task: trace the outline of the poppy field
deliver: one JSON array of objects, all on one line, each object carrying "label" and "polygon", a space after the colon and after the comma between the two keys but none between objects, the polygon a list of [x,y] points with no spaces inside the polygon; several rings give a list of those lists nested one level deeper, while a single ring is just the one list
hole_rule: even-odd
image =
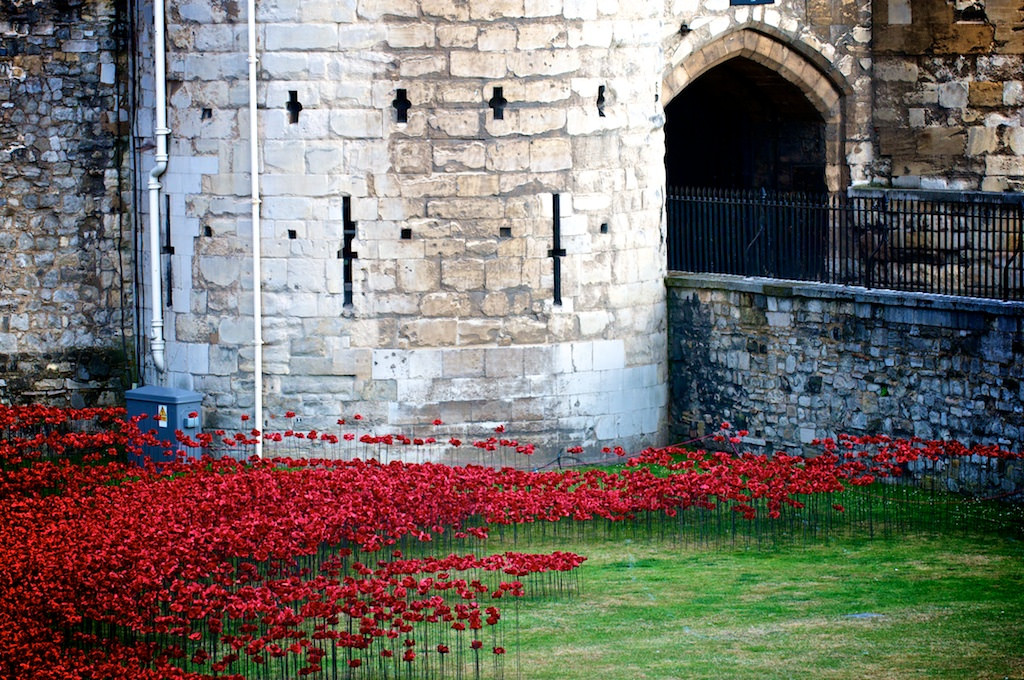
[{"label": "poppy field", "polygon": [[[955,443],[846,437],[819,442],[814,457],[742,453],[743,433],[728,426],[694,445],[637,452],[607,449],[605,467],[547,469],[532,446],[516,441],[500,427],[478,441],[461,440],[435,420],[426,436],[360,433],[361,418],[340,425],[342,432],[212,432],[194,442],[181,435],[175,446],[210,451],[236,450],[234,457],[212,457],[139,467],[124,461],[144,445],[159,445],[144,422],[128,421],[122,410],[0,407],[0,676],[23,678],[503,678],[529,605],[573,598],[585,591],[586,555],[562,548],[586,537],[662,539],[695,546],[762,546],[790,540],[818,540],[846,532],[891,533],[918,526],[945,531],[980,523],[1012,530],[1020,527],[1020,488],[1005,485],[1021,473],[1022,456],[993,447],[966,448]],[[443,453],[469,450],[481,463],[445,465]],[[968,488],[988,494],[987,502],[970,501],[947,493]],[[287,456],[312,442],[332,457]],[[263,460],[244,456],[259,437],[265,444]]]}]

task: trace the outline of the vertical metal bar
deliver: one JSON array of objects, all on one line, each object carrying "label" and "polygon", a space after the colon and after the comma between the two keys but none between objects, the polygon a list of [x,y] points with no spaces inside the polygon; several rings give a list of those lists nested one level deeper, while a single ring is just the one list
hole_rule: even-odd
[{"label": "vertical metal bar", "polygon": [[969,272],[978,272],[978,291],[987,298],[994,295],[990,262],[994,264],[995,246],[1003,241],[1005,224],[1001,206],[997,206],[993,209],[987,210],[983,213],[988,217],[989,227],[992,237],[986,240],[982,238],[982,219],[977,220],[973,225],[973,241],[976,255],[968,262]]},{"label": "vertical metal bar", "polygon": [[701,191],[702,195],[698,208],[700,216],[701,230],[706,242],[705,249],[709,271],[715,272],[719,272],[717,257],[717,232],[712,228],[713,222],[711,195],[711,191],[706,189]]},{"label": "vertical metal bar", "polygon": [[[1002,274],[1002,300],[1009,300],[1011,288],[1010,270],[1011,266],[1021,258],[1024,235],[1024,199],[1017,204],[1016,219],[1016,236],[1013,255],[1009,257],[1003,267]],[[1017,291],[1018,296],[1021,291]]]},{"label": "vertical metal bar", "polygon": [[701,202],[701,221],[704,232],[708,241],[707,247],[708,257],[708,263],[710,271],[715,272],[722,271],[718,268],[716,233],[711,227],[713,206],[711,200],[712,192],[707,191],[705,198],[707,199]]},{"label": "vertical metal bar", "polygon": [[952,251],[951,248],[954,229],[960,218],[960,214],[965,207],[969,209],[970,206],[951,206],[952,210],[945,221],[940,222],[940,234],[936,240],[942,251],[933,257],[939,264],[938,286],[941,293],[951,294],[950,265],[949,258]]}]

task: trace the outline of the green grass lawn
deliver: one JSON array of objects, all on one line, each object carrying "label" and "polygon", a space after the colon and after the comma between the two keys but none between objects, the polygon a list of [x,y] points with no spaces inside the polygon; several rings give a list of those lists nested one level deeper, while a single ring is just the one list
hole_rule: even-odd
[{"label": "green grass lawn", "polygon": [[503,608],[508,618],[519,617],[518,634],[506,632],[510,653],[505,676],[535,680],[785,678],[842,679],[883,678],[1024,678],[1024,544],[1017,540],[993,537],[908,534],[900,537],[843,538],[808,546],[793,545],[766,550],[719,548],[707,551],[656,540],[610,538],[567,541],[557,547],[589,556],[581,571],[583,593],[571,598],[526,598],[516,609],[507,601]]}]

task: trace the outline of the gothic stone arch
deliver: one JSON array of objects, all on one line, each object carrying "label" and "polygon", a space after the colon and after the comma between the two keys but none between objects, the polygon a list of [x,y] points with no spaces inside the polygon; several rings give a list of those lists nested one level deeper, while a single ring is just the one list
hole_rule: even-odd
[{"label": "gothic stone arch", "polygon": [[844,160],[845,132],[845,101],[850,89],[844,78],[826,58],[811,48],[765,26],[741,27],[693,51],[678,64],[669,66],[663,79],[662,102],[666,105],[700,75],[734,58],[745,58],[771,69],[798,88],[820,114],[825,123],[826,184],[829,191],[839,191],[848,184],[849,170]]}]

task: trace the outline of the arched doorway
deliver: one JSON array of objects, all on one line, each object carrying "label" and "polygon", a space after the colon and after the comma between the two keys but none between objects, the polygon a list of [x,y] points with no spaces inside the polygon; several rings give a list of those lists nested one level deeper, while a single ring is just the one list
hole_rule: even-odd
[{"label": "arched doorway", "polygon": [[669,270],[817,280],[824,273],[829,244],[826,191],[837,192],[845,186],[848,175],[844,161],[843,106],[848,89],[842,77],[823,56],[767,27],[743,27],[700,48],[666,71],[663,88],[665,107],[667,253]]},{"label": "arched doorway", "polygon": [[[770,27],[759,24],[742,27],[688,53],[678,62],[666,66],[661,97],[666,107],[666,144],[670,187],[674,178],[701,175],[699,162],[693,171],[693,160],[704,161],[710,154],[719,166],[736,159],[735,167],[714,169],[722,186],[754,188],[763,177],[769,186],[806,190],[815,185],[834,192],[847,187],[849,173],[845,161],[844,104],[851,89],[842,74],[823,55]],[[769,132],[767,142],[752,127]],[[818,181],[818,169],[824,164],[823,181]],[[769,172],[771,166],[782,172]]]},{"label": "arched doorway", "polygon": [[823,193],[826,189],[825,121],[801,90],[770,69],[745,57],[736,57],[710,69],[686,87],[665,108],[666,176],[668,187],[707,187],[723,189],[758,189]]}]

